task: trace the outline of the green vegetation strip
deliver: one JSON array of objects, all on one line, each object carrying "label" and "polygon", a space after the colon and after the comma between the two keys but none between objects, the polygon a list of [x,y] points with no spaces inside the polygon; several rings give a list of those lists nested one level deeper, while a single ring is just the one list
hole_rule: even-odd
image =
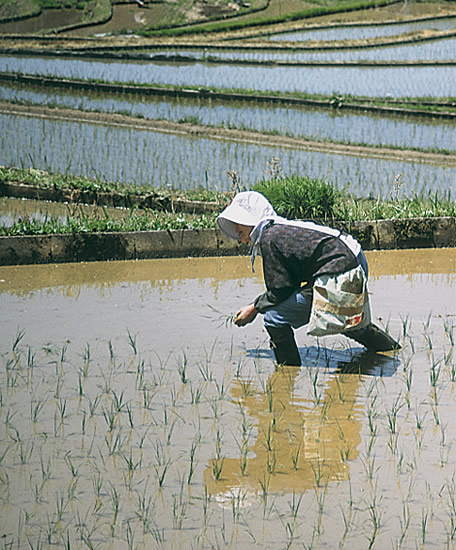
[{"label": "green vegetation strip", "polygon": [[201,188],[184,192],[165,188],[158,188],[150,186],[139,186],[120,183],[109,183],[103,180],[72,176],[60,174],[52,174],[36,169],[25,170],[21,169],[0,167],[0,196],[44,200],[74,204],[94,204],[100,207],[138,208],[161,211],[196,213],[207,213],[217,211],[227,205],[229,198],[226,193]]},{"label": "green vegetation strip", "polygon": [[96,215],[85,215],[82,209],[70,210],[65,221],[55,218],[38,220],[28,217],[24,217],[9,227],[0,227],[0,236],[47,235],[84,233],[104,233],[125,232],[186,230],[207,229],[215,227],[215,214],[191,215],[183,213],[177,214],[162,212],[142,212],[132,209],[127,217],[120,220],[111,219],[105,211],[101,212],[97,210]]},{"label": "green vegetation strip", "polygon": [[[164,211],[162,206],[160,210],[131,208],[122,219],[112,219],[106,211],[95,204],[92,213],[88,214],[78,207],[78,192],[90,190],[95,194],[102,188],[104,193],[122,193],[134,196],[144,194],[144,187],[126,186],[56,174],[48,174],[41,171],[2,167],[0,171],[0,194],[6,184],[17,183],[30,187],[34,186],[56,190],[56,197],[62,196],[61,190],[70,190],[75,200],[69,204],[67,219],[51,218],[39,221],[29,217],[23,217],[8,227],[0,227],[0,236],[106,232],[198,229],[214,228],[216,214],[230,201],[230,194],[212,193],[202,189],[186,193],[180,192],[175,195],[185,200],[203,202],[209,200],[218,202],[219,208],[214,212],[191,214],[183,212]],[[279,214],[294,219],[318,219],[330,224],[351,224],[359,221],[396,220],[419,218],[456,217],[456,202],[449,196],[441,196],[437,193],[425,197],[401,198],[401,182],[397,181],[389,199],[358,199],[344,194],[327,181],[300,176],[281,176],[278,169],[269,179],[257,183],[251,188],[260,191],[269,199]],[[170,197],[170,191],[154,190],[156,196]]]}]

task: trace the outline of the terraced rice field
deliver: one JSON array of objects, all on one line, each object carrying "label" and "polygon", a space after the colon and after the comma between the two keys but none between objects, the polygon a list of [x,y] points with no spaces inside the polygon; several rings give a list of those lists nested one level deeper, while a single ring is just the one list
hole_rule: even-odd
[{"label": "terraced rice field", "polygon": [[263,290],[262,280],[250,272],[248,258],[162,260],[0,268],[0,322],[1,440],[0,471],[0,527],[6,547],[155,548],[339,548],[453,548],[456,539],[454,430],[456,369],[454,353],[455,254],[451,250],[368,252],[374,319],[402,341],[403,348],[397,355],[371,355],[341,336],[315,340],[298,330],[302,369],[275,369],[261,321],[243,330],[227,323],[228,314]]}]

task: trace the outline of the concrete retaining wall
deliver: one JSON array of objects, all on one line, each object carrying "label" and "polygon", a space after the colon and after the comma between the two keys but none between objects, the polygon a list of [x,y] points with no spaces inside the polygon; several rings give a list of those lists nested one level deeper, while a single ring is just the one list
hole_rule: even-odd
[{"label": "concrete retaining wall", "polygon": [[[14,265],[94,261],[142,259],[175,257],[240,255],[248,253],[249,247],[228,238],[217,229],[193,230],[103,233],[0,237],[0,265]],[[372,222],[359,222],[344,226],[348,231],[360,241],[365,250],[446,247],[456,247],[456,218],[421,218],[419,219],[391,220]]]},{"label": "concrete retaining wall", "polygon": [[118,260],[196,256],[234,255],[247,253],[247,247],[227,238],[216,229],[201,230],[96,233],[56,235],[0,237],[0,265],[12,265],[92,261]]},{"label": "concrete retaining wall", "polygon": [[358,222],[351,224],[343,224],[346,230],[359,240],[365,250],[386,249],[427,248],[456,247],[456,217],[443,217],[441,218],[417,218],[393,220],[384,220],[368,222]]}]

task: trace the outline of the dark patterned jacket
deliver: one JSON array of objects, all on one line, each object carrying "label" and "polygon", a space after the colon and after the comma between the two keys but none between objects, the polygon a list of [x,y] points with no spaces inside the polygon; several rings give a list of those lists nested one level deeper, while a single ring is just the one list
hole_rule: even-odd
[{"label": "dark patterned jacket", "polygon": [[301,288],[310,289],[316,277],[325,274],[335,274],[342,273],[354,268],[358,265],[358,261],[353,253],[340,238],[312,229],[281,224],[272,224],[263,231],[259,242],[263,265],[264,280],[266,288],[266,292],[257,297],[254,304],[259,313],[264,313],[267,309],[280,303],[290,296],[293,292]]}]

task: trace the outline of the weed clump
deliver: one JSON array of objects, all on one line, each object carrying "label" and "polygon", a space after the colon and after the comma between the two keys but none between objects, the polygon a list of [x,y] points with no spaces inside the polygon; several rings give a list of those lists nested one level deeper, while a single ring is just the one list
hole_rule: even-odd
[{"label": "weed clump", "polygon": [[294,175],[286,177],[280,176],[267,180],[263,180],[252,187],[252,189],[261,193],[270,201],[279,215],[291,219],[306,219],[308,218],[325,220],[334,218],[336,206],[340,194],[334,185],[321,179],[316,179],[305,176]]}]

